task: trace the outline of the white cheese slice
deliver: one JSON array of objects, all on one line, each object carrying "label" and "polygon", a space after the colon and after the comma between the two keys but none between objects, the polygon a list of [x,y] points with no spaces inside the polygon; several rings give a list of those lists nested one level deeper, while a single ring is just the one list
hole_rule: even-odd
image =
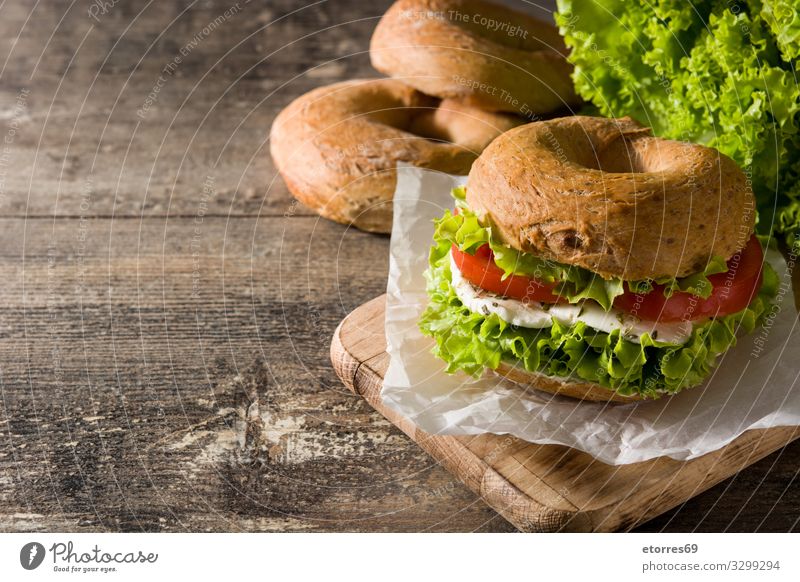
[{"label": "white cheese slice", "polygon": [[685,344],[692,332],[692,325],[690,321],[663,323],[642,320],[630,314],[613,308],[607,312],[599,305],[589,300],[576,305],[568,304],[548,305],[532,301],[524,301],[502,297],[477,287],[464,278],[451,256],[452,283],[456,294],[462,303],[471,311],[486,315],[495,314],[506,322],[519,327],[538,329],[551,327],[554,319],[563,325],[571,325],[579,321],[596,330],[608,333],[619,328],[624,338],[639,344],[642,336],[647,333],[654,340],[676,344]]}]

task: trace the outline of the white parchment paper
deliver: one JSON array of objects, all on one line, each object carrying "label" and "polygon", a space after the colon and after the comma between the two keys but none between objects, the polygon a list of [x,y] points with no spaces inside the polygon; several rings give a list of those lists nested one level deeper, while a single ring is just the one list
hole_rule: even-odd
[{"label": "white parchment paper", "polygon": [[427,302],[424,277],[433,230],[432,221],[453,205],[449,190],[466,179],[407,166],[398,168],[398,181],[395,197],[386,319],[386,331],[390,363],[382,390],[383,403],[409,418],[428,433],[458,435],[489,433],[513,435],[531,442],[567,445],[586,452],[608,464],[627,464],[665,455],[680,460],[691,459],[720,448],[748,429],[800,425],[800,332],[786,262],[778,252],[767,255],[781,278],[781,290],[766,326],[743,338],[720,359],[717,370],[705,385],[656,401],[622,405],[584,402],[523,388],[490,373],[476,379],[462,373],[450,376],[443,371],[445,365],[431,354],[432,340],[422,335],[416,323]]}]

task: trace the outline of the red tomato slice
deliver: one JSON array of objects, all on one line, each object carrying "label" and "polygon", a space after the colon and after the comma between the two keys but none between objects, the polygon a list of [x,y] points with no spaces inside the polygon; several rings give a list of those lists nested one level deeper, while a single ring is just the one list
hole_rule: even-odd
[{"label": "red tomato slice", "polygon": [[706,299],[684,292],[675,292],[669,299],[663,295],[663,285],[654,285],[654,291],[644,295],[634,293],[627,291],[616,299],[613,305],[644,320],[668,322],[689,321],[727,315],[741,311],[749,305],[759,290],[762,282],[763,252],[757,237],[753,235],[743,250],[732,257],[728,262],[728,272],[708,276],[713,286],[711,295]]},{"label": "red tomato slice", "polygon": [[454,245],[452,249],[452,257],[463,277],[475,285],[496,294],[524,301],[534,301],[548,303],[556,303],[565,301],[560,297],[552,292],[557,283],[544,284],[535,279],[517,275],[511,275],[503,280],[504,271],[495,264],[493,253],[488,244],[484,244],[472,255],[461,251]]}]

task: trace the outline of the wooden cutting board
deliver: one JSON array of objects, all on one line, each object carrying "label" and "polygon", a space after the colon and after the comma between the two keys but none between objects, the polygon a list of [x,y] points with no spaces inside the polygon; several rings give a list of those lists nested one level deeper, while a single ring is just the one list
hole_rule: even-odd
[{"label": "wooden cutting board", "polygon": [[434,436],[421,431],[408,419],[385,407],[380,400],[380,390],[388,362],[384,330],[385,295],[360,306],[343,320],[334,334],[331,349],[332,362],[342,381],[406,434],[510,522],[523,531],[606,531],[627,530],[676,506],[741,470],[800,436],[800,428],[794,427],[749,431],[724,448],[694,460],[683,462],[665,458],[621,466],[607,465],[586,454],[565,446],[532,444],[507,435],[451,436]]}]

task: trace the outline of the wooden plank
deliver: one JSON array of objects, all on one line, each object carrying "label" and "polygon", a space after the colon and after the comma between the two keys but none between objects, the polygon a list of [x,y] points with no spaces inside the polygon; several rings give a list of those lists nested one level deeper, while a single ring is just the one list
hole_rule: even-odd
[{"label": "wooden plank", "polygon": [[0,220],[0,455],[0,531],[332,531],[508,530],[507,523],[361,400],[342,388],[329,363],[327,339],[348,309],[381,291],[385,278],[353,276],[366,262],[385,271],[387,240],[309,217],[256,219],[204,219],[197,234],[195,219],[99,220]]},{"label": "wooden plank", "polygon": [[[201,210],[208,215],[282,215],[286,213],[313,215],[293,202],[269,157],[267,138],[273,117],[292,99],[318,86],[350,78],[379,76],[370,66],[367,52],[372,28],[392,0],[361,3],[322,2],[308,7],[293,0],[272,0],[268,2],[118,3],[92,18],[84,6],[44,2],[33,7],[27,2],[6,2],[0,9],[0,52],[8,63],[0,77],[0,133],[5,139],[13,122],[15,132],[7,154],[8,171],[0,195],[0,216],[194,216]],[[23,106],[14,113],[19,96]]]},{"label": "wooden plank", "polygon": [[785,447],[800,435],[800,427],[787,427],[748,431],[727,446],[697,459],[681,462],[664,457],[645,462],[619,466],[606,465],[579,451],[562,446],[531,444],[506,435],[456,436],[435,436],[422,432],[409,420],[383,405],[380,398],[380,390],[388,361],[383,328],[385,295],[363,305],[346,317],[337,329],[332,343],[331,356],[335,368],[346,384],[413,439],[424,449],[518,528],[524,531],[613,531],[632,528],[681,504],[775,451]]}]

